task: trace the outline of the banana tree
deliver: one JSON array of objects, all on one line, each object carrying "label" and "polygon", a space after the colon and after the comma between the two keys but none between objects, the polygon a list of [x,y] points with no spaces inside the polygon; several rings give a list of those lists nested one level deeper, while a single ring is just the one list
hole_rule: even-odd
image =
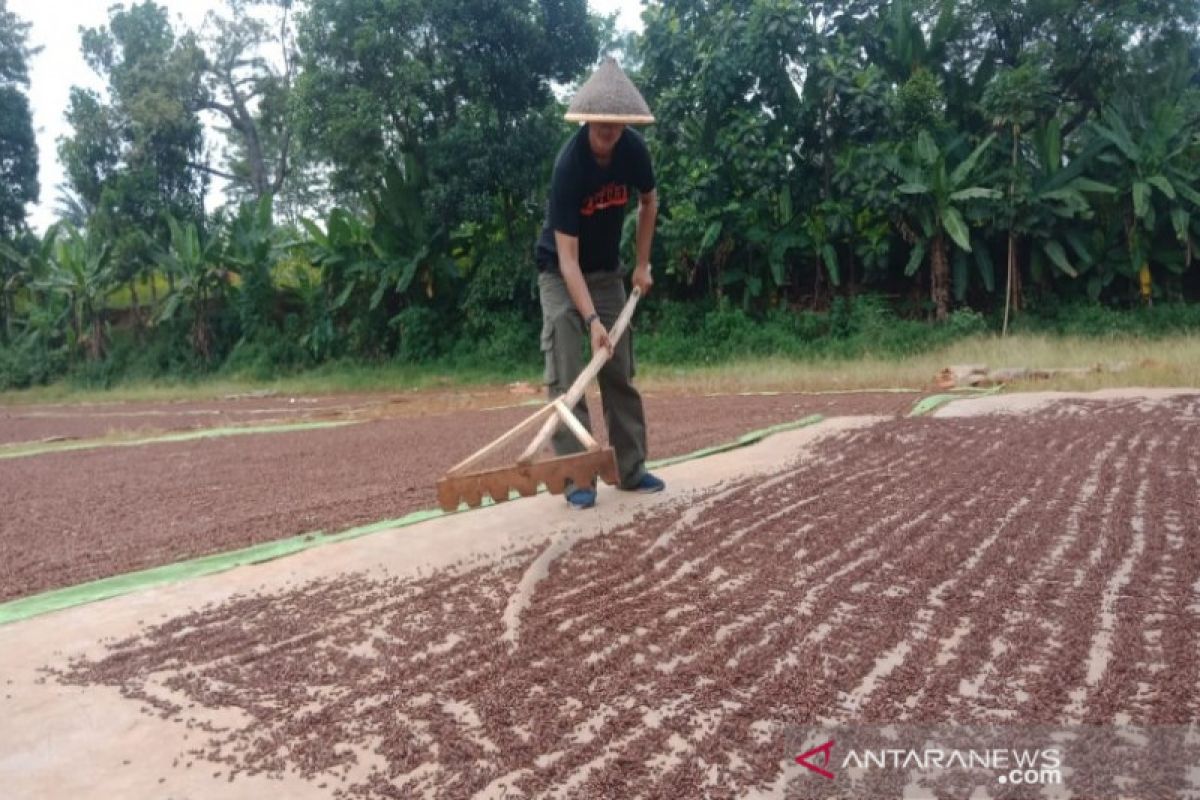
[{"label": "banana tree", "polygon": [[455,276],[447,231],[431,219],[421,194],[425,180],[416,160],[409,158],[402,167],[390,165],[378,189],[366,197],[371,214],[365,219],[341,209],[331,210],[324,230],[309,220],[301,220],[309,241],[300,244],[311,263],[321,271],[321,283],[327,295],[322,305],[333,318],[335,327],[342,323],[349,334],[351,347],[361,352],[385,353],[394,349],[401,311],[410,306],[434,301]]},{"label": "banana tree", "polygon": [[69,309],[71,325],[71,345],[83,348],[91,360],[101,360],[106,352],[106,333],[102,307],[106,297],[116,288],[118,277],[110,259],[110,251],[108,246],[70,226],[65,226],[57,233],[48,261],[48,273],[35,284],[40,288],[65,298]]},{"label": "banana tree", "polygon": [[1156,263],[1178,274],[1191,267],[1195,246],[1191,228],[1193,216],[1200,212],[1200,193],[1194,187],[1200,185],[1200,141],[1195,134],[1197,120],[1191,118],[1180,101],[1159,101],[1146,113],[1131,103],[1105,108],[1100,121],[1092,122],[1092,130],[1107,146],[1098,159],[1111,170],[1117,190],[1118,211],[1125,234],[1128,257],[1128,274],[1135,276],[1142,301],[1148,304],[1152,301],[1154,283],[1151,264]]},{"label": "banana tree", "polygon": [[694,252],[682,247],[682,265],[668,267],[668,273],[686,272],[685,280],[691,285],[700,271],[717,301],[740,296],[741,305],[747,310],[792,283],[786,256],[789,250],[800,246],[803,239],[798,228],[803,219],[788,212],[791,222],[780,225],[780,216],[765,197],[769,191],[755,193],[764,197],[732,199],[718,207],[701,212],[689,200],[673,211],[672,219],[664,221],[665,236],[681,243],[689,238],[685,231],[704,231]]},{"label": "banana tree", "polygon": [[1086,177],[1085,172],[1094,165],[1099,148],[1093,146],[1076,155],[1064,166],[1061,122],[1055,117],[1044,124],[1024,131],[1019,124],[1012,124],[1012,160],[1008,168],[1008,189],[996,225],[1008,234],[1007,276],[1002,334],[1007,334],[1010,313],[1019,311],[1022,304],[1022,271],[1017,255],[1019,249],[1029,252],[1029,274],[1040,283],[1048,282],[1053,274],[1062,274],[1073,280],[1087,277],[1089,294],[1096,298],[1104,284],[1103,270],[1097,267],[1102,248],[1089,240],[1088,228],[1080,224],[1095,217],[1097,200],[1116,192],[1115,187]]},{"label": "banana tree", "polygon": [[339,339],[329,335],[329,331],[339,329],[350,334],[340,338],[340,345],[352,349],[368,347],[374,331],[381,327],[381,321],[375,319],[367,299],[376,287],[368,278],[378,272],[377,254],[371,243],[370,227],[364,220],[342,208],[334,208],[329,213],[323,228],[309,219],[300,220],[308,238],[293,245],[302,256],[319,271],[319,279],[302,285],[301,292],[308,328],[304,336],[305,345],[314,356],[329,354],[325,348]]},{"label": "banana tree", "polygon": [[271,272],[277,251],[276,232],[273,217],[273,197],[268,194],[253,202],[244,203],[230,222],[226,230],[223,257],[223,263],[238,274],[239,280],[235,300],[243,338],[251,339],[260,328],[271,322],[275,292]]},{"label": "banana tree", "polygon": [[1101,249],[1088,241],[1087,228],[1082,223],[1093,219],[1103,198],[1117,193],[1114,186],[1087,177],[1085,173],[1094,166],[1099,147],[1090,146],[1063,165],[1061,124],[1056,118],[1032,132],[1031,146],[1022,164],[1023,172],[1015,193],[1010,199],[1011,228],[1018,240],[1028,240],[1030,253],[1030,273],[1035,280],[1045,280],[1052,274],[1060,273],[1073,280],[1087,278],[1089,295],[1097,298],[1104,282],[1102,271],[1098,267]]},{"label": "banana tree", "polygon": [[301,262],[314,268],[315,276],[302,269],[296,274],[297,292],[303,308],[304,332],[301,336],[301,345],[318,360],[338,354],[338,349],[351,346],[345,335],[337,335],[340,327],[356,316],[350,304],[351,294],[363,291],[358,279],[363,270],[358,264],[373,257],[369,242],[369,229],[362,219],[342,208],[333,208],[328,214],[323,226],[307,219],[299,220],[307,238],[292,243],[290,247]]},{"label": "banana tree", "polygon": [[815,262],[813,299],[815,305],[821,305],[824,288],[821,284],[823,279],[827,279],[830,287],[839,287],[843,281],[836,246],[838,240],[845,237],[852,229],[851,213],[846,203],[833,200],[824,200],[813,207],[803,220],[803,245]]},{"label": "banana tree", "polygon": [[[785,186],[779,192],[774,218],[766,221],[753,211],[745,232],[745,244],[740,255],[743,266],[724,270],[722,281],[743,286],[743,306],[748,308],[765,293],[782,298],[781,291],[793,285],[791,252],[796,251],[814,264],[812,303],[819,307],[827,293],[827,286],[836,287],[842,283],[835,244],[850,229],[850,221],[845,204],[829,200],[820,202],[806,211],[798,212],[793,207],[790,189]],[[700,255],[704,255],[711,250],[721,230],[721,222],[711,224],[701,244]]]},{"label": "banana tree", "polygon": [[[0,241],[0,314],[4,319],[4,335],[6,340],[14,341],[17,323],[16,300],[23,287],[36,291],[35,284],[49,273],[49,263],[60,225],[56,224],[49,227],[40,240],[30,236],[26,247],[19,249],[11,243]],[[36,297],[30,306],[37,308]]]},{"label": "banana tree", "polygon": [[972,184],[980,160],[996,137],[988,136],[964,159],[951,167],[948,162],[952,157],[953,147],[941,148],[927,131],[923,130],[886,163],[898,182],[894,188],[893,204],[897,226],[901,234],[913,248],[904,273],[909,276],[917,273],[928,253],[930,260],[930,295],[939,321],[947,319],[950,302],[950,262],[949,241],[965,252],[972,252],[970,229],[967,220],[981,201],[998,199],[1003,195],[995,189]]},{"label": "banana tree", "polygon": [[377,306],[389,290],[397,298],[403,298],[416,286],[428,301],[433,299],[440,287],[452,279],[455,270],[449,257],[449,236],[447,231],[431,217],[422,195],[428,181],[417,158],[406,156],[402,167],[392,163],[385,172],[385,179],[378,190],[367,197],[372,214],[371,245],[379,261],[379,271],[375,277],[376,285],[371,299],[372,307]]},{"label": "banana tree", "polygon": [[217,237],[203,238],[195,223],[191,221],[181,224],[171,216],[167,220],[170,233],[169,247],[157,255],[157,262],[173,279],[173,288],[168,295],[158,315],[158,321],[168,321],[183,313],[190,317],[190,340],[195,353],[206,361],[211,357],[213,340],[209,316],[212,300],[221,294],[229,275],[222,262],[222,241]]},{"label": "banana tree", "polygon": [[21,254],[3,242],[0,242],[0,315],[3,319],[3,326],[0,330],[1,341],[12,341],[16,310],[15,300],[18,290],[24,281],[25,277],[20,266]]},{"label": "banana tree", "polygon": [[314,360],[319,362],[336,353],[337,338],[330,308],[330,298],[321,282],[320,272],[308,263],[292,262],[291,268],[294,290],[299,301],[302,315],[302,332],[298,341],[300,345]]}]

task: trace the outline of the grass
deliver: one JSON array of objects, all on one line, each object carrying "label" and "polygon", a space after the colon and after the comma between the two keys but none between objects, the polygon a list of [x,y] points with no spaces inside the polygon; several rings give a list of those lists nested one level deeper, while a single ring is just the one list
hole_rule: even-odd
[{"label": "grass", "polygon": [[[1123,365],[1124,369],[1013,384],[1012,389],[1089,390],[1127,386],[1200,387],[1200,335],[1176,335],[1150,339],[1127,336],[1107,338],[1020,334],[1004,339],[994,336],[979,336],[961,340],[947,347],[906,358],[866,356],[860,358],[799,360],[768,357],[738,359],[717,365],[678,367],[661,363],[639,363],[638,385],[649,392],[720,393],[776,391],[827,391],[898,388],[929,389],[939,369],[954,364],[986,364],[990,367],[1055,368]],[[229,376],[183,381],[149,381],[126,383],[110,390],[82,389],[65,382],[30,389],[0,393],[0,403],[159,401],[214,398],[257,392],[310,395],[458,389],[523,381],[537,385],[540,373],[535,364],[525,371],[510,373],[482,370],[446,372],[444,368],[396,364],[372,365],[335,364],[286,378],[264,381],[249,377]]]},{"label": "grass", "polygon": [[526,374],[510,375],[478,370],[447,373],[430,367],[393,364],[370,365],[354,364],[337,364],[323,366],[297,375],[269,380],[257,379],[248,375],[223,375],[216,377],[189,379],[163,379],[131,381],[108,390],[82,388],[65,381],[14,391],[0,392],[0,404],[68,403],[73,402],[162,402],[215,399],[245,394],[318,395],[341,393],[360,393],[441,390],[509,383],[515,381],[537,382],[538,372],[532,369]]},{"label": "grass", "polygon": [[[713,366],[677,368],[659,364],[643,365],[640,384],[647,388],[693,392],[822,391],[898,388],[929,389],[938,370],[954,364],[985,364],[992,368],[1009,367],[1054,368],[1104,366],[1107,370],[1082,376],[1059,376],[1046,380],[1018,382],[1012,388],[1078,390],[1134,386],[1200,387],[1200,336],[1177,336],[1152,339],[1118,337],[1110,339],[1022,334],[1003,339],[993,336],[976,336],[924,354],[901,359],[869,356],[855,359],[803,360],[768,358],[734,362]],[[1106,371],[1122,365],[1123,369]]]}]

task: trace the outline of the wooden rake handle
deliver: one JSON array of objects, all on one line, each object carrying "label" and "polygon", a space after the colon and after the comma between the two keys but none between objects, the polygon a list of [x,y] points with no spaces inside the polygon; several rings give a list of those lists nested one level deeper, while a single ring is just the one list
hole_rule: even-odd
[{"label": "wooden rake handle", "polygon": [[[532,415],[498,438],[447,471],[447,477],[462,473],[488,453],[508,443],[540,422],[544,424],[534,441],[519,458],[517,463],[529,463],[554,432],[564,415],[570,416],[574,424],[569,426],[578,434],[581,430],[586,436],[586,431],[570,411],[582,396],[588,385],[609,358],[607,349],[593,354],[591,361],[572,385],[566,394],[543,406]],[[626,304],[609,334],[614,347],[626,330],[641,294],[640,290],[634,287]],[[598,446],[589,435],[580,439],[591,450]]]},{"label": "wooden rake handle", "polygon": [[[592,354],[591,360],[565,394],[556,399],[551,405],[557,405],[573,417],[570,411],[581,398],[589,385],[610,357],[608,349],[602,349]],[[547,418],[538,434],[518,459],[518,463],[529,463],[537,454],[557,429],[562,417],[561,412]],[[609,334],[610,341],[614,350],[628,326],[641,295],[641,290],[635,286]],[[581,438],[586,447],[592,448],[596,442]],[[574,430],[580,425],[576,420],[576,425],[569,426]]]}]

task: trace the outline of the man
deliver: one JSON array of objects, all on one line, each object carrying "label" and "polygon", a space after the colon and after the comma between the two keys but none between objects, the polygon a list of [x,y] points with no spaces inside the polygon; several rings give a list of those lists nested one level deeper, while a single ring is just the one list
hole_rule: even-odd
[{"label": "man", "polygon": [[[646,428],[641,396],[631,381],[634,371],[631,331],[614,344],[608,334],[626,301],[619,260],[619,246],[631,185],[638,193],[636,264],[630,281],[646,295],[653,285],[649,259],[657,211],[656,188],[650,156],[643,138],[627,124],[654,121],[643,98],[613,60],[607,58],[574,98],[565,119],[584,123],[562,148],[556,160],[549,195],[546,222],[536,247],[543,321],[541,345],[545,358],[545,379],[551,400],[565,393],[583,369],[582,344],[588,339],[594,353],[606,348],[611,356],[598,375],[609,440],[616,453],[620,488],[627,491],[656,492],[666,488],[663,481],[646,471]],[[596,486],[567,486],[566,499],[576,509],[592,508],[596,500]],[[552,442],[558,456],[579,452],[584,448],[569,430],[559,428]],[[583,425],[591,429],[585,397],[572,409]]]}]

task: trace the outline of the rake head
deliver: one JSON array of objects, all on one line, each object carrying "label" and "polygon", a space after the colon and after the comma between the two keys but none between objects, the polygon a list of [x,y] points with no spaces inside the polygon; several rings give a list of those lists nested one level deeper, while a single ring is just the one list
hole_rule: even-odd
[{"label": "rake head", "polygon": [[455,510],[464,502],[471,507],[479,507],[486,495],[497,503],[508,500],[513,490],[526,497],[536,494],[539,484],[544,484],[551,494],[563,494],[568,481],[577,486],[588,486],[598,478],[613,486],[618,480],[615,452],[611,447],[593,451],[473,473],[446,475],[438,481],[437,487],[439,504],[447,513]]}]

